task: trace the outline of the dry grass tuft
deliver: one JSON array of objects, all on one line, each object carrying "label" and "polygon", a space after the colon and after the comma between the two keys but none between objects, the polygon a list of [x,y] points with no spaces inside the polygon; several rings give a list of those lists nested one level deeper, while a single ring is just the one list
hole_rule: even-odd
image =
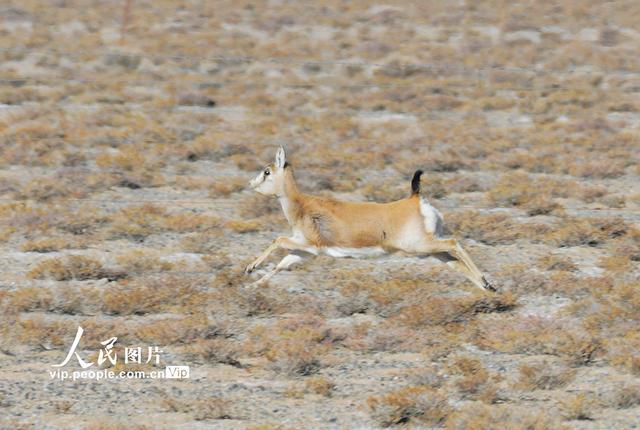
[{"label": "dry grass tuft", "polygon": [[520,366],[520,376],[518,381],[518,385],[521,389],[529,391],[534,390],[550,390],[562,387],[571,382],[574,378],[576,373],[576,369],[569,369],[561,365],[553,365],[550,363],[546,362],[535,365],[524,365]]},{"label": "dry grass tuft", "polygon": [[332,341],[329,330],[324,329],[323,322],[313,317],[308,318],[292,318],[277,323],[275,327],[268,329],[264,326],[257,327],[253,331],[251,336],[245,343],[245,349],[254,353],[263,354],[269,361],[268,367],[276,372],[294,376],[307,376],[317,372],[321,366],[321,358],[331,345]]},{"label": "dry grass tuft", "polygon": [[164,410],[168,412],[188,413],[192,415],[194,419],[198,421],[207,420],[231,419],[235,414],[232,402],[226,399],[216,397],[204,399],[192,399],[184,400],[164,394],[161,400],[161,405]]},{"label": "dry grass tuft", "polygon": [[560,401],[560,409],[564,418],[568,420],[591,420],[595,409],[597,407],[597,403],[594,398],[584,393],[580,393],[578,394],[570,395],[562,398]]},{"label": "dry grass tuft", "polygon": [[482,214],[476,211],[465,211],[448,214],[445,225],[445,230],[452,235],[475,240],[490,245],[496,245],[510,243],[522,238],[530,237],[531,233],[527,226],[522,226],[517,222],[513,221],[511,217],[503,213]]},{"label": "dry grass tuft", "polygon": [[310,377],[305,382],[306,391],[326,397],[331,397],[335,388],[335,383],[332,381],[324,377]]},{"label": "dry grass tuft", "polygon": [[231,220],[226,222],[225,226],[232,231],[238,233],[247,233],[256,232],[262,230],[262,221],[255,219],[253,220]]},{"label": "dry grass tuft", "polygon": [[558,430],[568,428],[561,424],[557,418],[550,416],[546,410],[533,408],[526,408],[510,405],[488,405],[478,402],[472,402],[463,405],[449,416],[446,421],[445,426],[447,430],[475,430],[490,429],[519,430],[523,429],[542,430]]},{"label": "dry grass tuft", "polygon": [[424,386],[409,386],[404,388],[389,392],[380,396],[372,396],[367,399],[367,404],[369,408],[371,417],[380,425],[384,427],[401,424],[410,423],[428,425],[438,425],[444,421],[451,411],[445,395],[430,387]]},{"label": "dry grass tuft", "polygon": [[67,240],[60,238],[45,238],[39,239],[29,240],[23,243],[21,248],[23,252],[28,252],[47,253],[57,251],[65,248],[69,248],[71,244]]},{"label": "dry grass tuft", "polygon": [[209,215],[180,213],[172,214],[163,208],[148,203],[144,205],[124,208],[110,217],[111,224],[109,231],[114,238],[122,237],[140,241],[152,234],[166,232],[166,231],[184,233],[197,231],[202,232],[218,229],[221,225],[221,220],[217,217]]},{"label": "dry grass tuft", "polygon": [[510,292],[505,294],[487,295],[477,295],[461,297],[432,297],[419,304],[409,305],[401,309],[397,317],[399,321],[412,327],[436,325],[444,325],[452,323],[461,323],[471,318],[478,313],[482,313],[503,312],[512,309],[516,304],[516,299]]},{"label": "dry grass tuft", "polygon": [[124,274],[112,270],[108,270],[103,267],[102,263],[92,258],[76,255],[71,255],[64,257],[58,257],[45,260],[36,265],[27,275],[33,279],[54,279],[58,281],[77,280],[102,279],[105,278],[111,280],[122,278]]},{"label": "dry grass tuft", "polygon": [[164,278],[139,279],[125,285],[112,285],[104,291],[102,298],[102,311],[108,314],[121,315],[141,315],[166,311],[178,311],[187,309],[192,312],[197,309],[202,301],[206,300],[207,294],[198,287],[195,281],[187,280],[174,276]]},{"label": "dry grass tuft", "polygon": [[240,348],[233,342],[227,339],[221,338],[214,338],[212,339],[199,339],[187,348],[187,352],[198,358],[202,359],[206,363],[221,363],[236,367],[242,367],[242,365],[238,359],[240,352]]},{"label": "dry grass tuft", "polygon": [[491,383],[491,374],[482,364],[479,360],[472,357],[464,356],[455,358],[453,362],[449,367],[451,373],[455,375],[459,375],[455,380],[455,385],[464,398],[471,399],[479,398],[489,402],[493,401],[496,394],[495,388]]}]

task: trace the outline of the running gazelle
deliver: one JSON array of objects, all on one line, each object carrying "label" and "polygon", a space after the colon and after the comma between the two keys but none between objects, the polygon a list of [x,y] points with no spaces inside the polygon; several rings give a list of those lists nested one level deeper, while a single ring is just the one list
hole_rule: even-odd
[{"label": "running gazelle", "polygon": [[279,271],[287,269],[301,260],[301,254],[324,254],[336,257],[373,257],[396,251],[434,256],[465,276],[480,289],[495,291],[456,239],[443,237],[443,216],[420,194],[420,179],[422,171],[416,171],[411,182],[411,194],[408,198],[388,203],[362,202],[348,202],[305,194],[299,191],[290,164],[286,161],[284,148],[280,147],[275,155],[275,162],[264,168],[250,183],[251,188],[264,195],[277,197],[292,231],[292,237],[279,237],[252,263],[246,267],[245,272],[250,273],[260,265],[275,250],[282,247],[291,253],[284,257],[275,268],[260,279],[258,283],[266,281]]}]

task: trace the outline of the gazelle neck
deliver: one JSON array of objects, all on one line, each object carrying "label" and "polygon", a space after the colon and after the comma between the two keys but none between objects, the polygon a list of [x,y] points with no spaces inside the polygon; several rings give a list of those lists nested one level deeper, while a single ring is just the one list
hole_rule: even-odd
[{"label": "gazelle neck", "polygon": [[301,206],[299,200],[300,193],[291,169],[290,167],[285,170],[284,175],[283,193],[278,197],[285,216],[290,225],[293,225],[301,210]]}]

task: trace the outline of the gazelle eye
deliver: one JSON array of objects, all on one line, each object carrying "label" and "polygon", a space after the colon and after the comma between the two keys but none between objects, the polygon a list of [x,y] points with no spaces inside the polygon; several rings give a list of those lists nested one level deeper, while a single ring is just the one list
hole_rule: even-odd
[{"label": "gazelle eye", "polygon": [[264,175],[266,176],[270,175],[270,171],[271,170],[267,169],[264,171]]}]

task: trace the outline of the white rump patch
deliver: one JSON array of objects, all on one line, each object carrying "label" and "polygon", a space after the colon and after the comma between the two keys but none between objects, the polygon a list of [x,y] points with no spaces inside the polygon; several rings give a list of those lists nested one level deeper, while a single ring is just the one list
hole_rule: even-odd
[{"label": "white rump patch", "polygon": [[442,237],[444,233],[443,232],[443,217],[441,213],[434,207],[429,203],[427,199],[421,196],[420,199],[420,210],[421,214],[424,218],[425,229],[430,233],[434,234],[435,237]]},{"label": "white rump patch", "polygon": [[321,249],[327,255],[338,258],[346,258],[344,257],[359,258],[376,257],[386,254],[382,247],[367,247],[357,248],[335,247],[326,247]]}]

